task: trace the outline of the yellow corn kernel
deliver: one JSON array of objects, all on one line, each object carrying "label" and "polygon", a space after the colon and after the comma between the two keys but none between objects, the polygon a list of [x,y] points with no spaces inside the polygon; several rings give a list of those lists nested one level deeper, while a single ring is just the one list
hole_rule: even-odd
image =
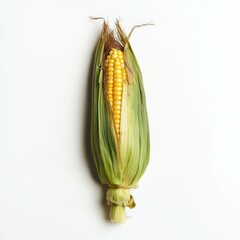
[{"label": "yellow corn kernel", "polygon": [[113,114],[113,118],[115,126],[118,139],[120,138],[120,130],[121,114],[122,98],[123,84],[126,83],[127,77],[126,72],[126,68],[123,57],[123,52],[120,50],[113,48],[112,48],[109,53],[107,57],[105,62],[106,70],[106,88],[107,98],[111,106]]}]

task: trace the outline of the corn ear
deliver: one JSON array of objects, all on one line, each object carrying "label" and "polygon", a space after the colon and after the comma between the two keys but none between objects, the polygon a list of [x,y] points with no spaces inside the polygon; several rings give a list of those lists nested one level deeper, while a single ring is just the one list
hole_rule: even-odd
[{"label": "corn ear", "polygon": [[[92,107],[91,130],[91,144],[93,156],[97,171],[101,182],[109,187],[106,198],[107,202],[110,206],[110,220],[117,223],[125,221],[125,207],[132,208],[136,206],[132,196],[129,192],[129,188],[135,188],[143,174],[149,162],[150,146],[148,121],[145,96],[141,71],[136,58],[129,42],[129,37],[123,31],[118,21],[116,23],[117,36],[109,28],[108,24],[104,21],[102,32],[97,44],[94,61],[92,88]],[[116,91],[109,89],[112,85],[108,83],[108,71],[113,70],[112,75],[119,80],[117,73],[123,73],[118,69],[114,71],[114,68],[118,60],[112,61],[115,65],[111,65],[110,69],[105,66],[110,58],[108,55],[115,51],[123,54],[122,71],[126,71],[126,80]],[[117,120],[114,110],[114,94],[122,95],[118,102],[120,111]]]}]

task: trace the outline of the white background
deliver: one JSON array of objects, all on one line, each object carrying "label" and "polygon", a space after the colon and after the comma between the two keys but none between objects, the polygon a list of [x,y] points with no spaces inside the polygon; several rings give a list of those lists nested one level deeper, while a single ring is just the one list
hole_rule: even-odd
[{"label": "white background", "polygon": [[[240,235],[240,76],[240,2],[232,0],[176,0],[118,1],[40,0],[0,0],[0,188],[0,240],[51,240],[108,239],[219,240],[240,240]],[[156,25],[138,29],[133,33],[131,41],[143,72],[148,107],[151,135],[151,162],[137,189],[132,191],[138,206],[132,210],[127,210],[128,218],[125,224],[115,225],[108,222],[104,198],[104,191],[98,182],[89,149],[89,140],[90,82],[92,54],[101,29],[101,22],[90,21],[87,16],[101,16],[107,18],[112,24],[115,19],[120,17],[127,33],[134,25],[152,21]]]}]

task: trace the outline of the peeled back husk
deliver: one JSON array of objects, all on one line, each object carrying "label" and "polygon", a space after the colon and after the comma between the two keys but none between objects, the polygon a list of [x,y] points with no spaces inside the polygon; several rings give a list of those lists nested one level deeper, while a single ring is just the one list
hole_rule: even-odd
[{"label": "peeled back husk", "polygon": [[[116,34],[111,30],[106,22],[104,22],[102,32],[97,44],[94,61],[92,89],[92,108],[91,131],[91,144],[93,156],[97,171],[101,182],[109,187],[106,198],[107,202],[110,206],[110,220],[117,223],[125,221],[125,207],[133,208],[136,205],[128,189],[137,187],[138,183],[144,172],[149,162],[150,149],[149,130],[145,96],[141,71],[129,42],[129,36],[125,35],[118,21],[116,23]],[[112,111],[106,95],[105,86],[106,80],[105,75],[104,62],[109,51],[115,47],[122,50],[127,71],[127,83],[123,85],[120,130],[120,140],[117,136],[114,124]]]}]

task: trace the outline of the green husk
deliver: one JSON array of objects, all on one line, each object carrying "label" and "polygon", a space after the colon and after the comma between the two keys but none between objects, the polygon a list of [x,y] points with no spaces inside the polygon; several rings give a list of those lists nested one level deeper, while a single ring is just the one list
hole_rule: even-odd
[{"label": "green husk", "polygon": [[[106,22],[104,21],[102,32],[97,44],[94,61],[92,89],[92,105],[91,134],[91,143],[93,156],[97,171],[102,184],[106,184],[109,188],[107,192],[107,202],[110,206],[110,220],[117,223],[125,221],[125,207],[135,208],[135,202],[129,192],[129,188],[135,188],[143,174],[149,162],[150,149],[149,130],[147,113],[145,96],[141,71],[136,58],[129,42],[129,37],[123,31],[118,21],[116,23],[117,37],[109,28]],[[122,50],[124,54],[124,60],[126,64],[128,81],[123,88],[120,133],[120,140],[118,140],[115,129],[110,105],[105,94],[104,62],[106,55],[111,48],[116,46]]]}]

